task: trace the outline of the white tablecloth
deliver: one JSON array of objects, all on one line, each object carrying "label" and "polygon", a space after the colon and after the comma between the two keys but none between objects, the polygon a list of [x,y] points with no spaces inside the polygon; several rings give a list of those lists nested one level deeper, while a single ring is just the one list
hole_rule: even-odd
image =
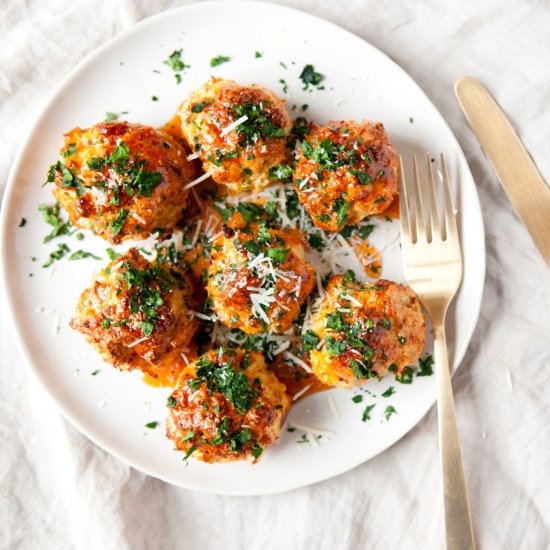
[{"label": "white tablecloth", "polygon": [[[356,33],[391,56],[412,75],[444,115],[464,149],[478,187],[486,228],[487,274],[480,320],[462,367],[453,380],[467,477],[477,539],[481,548],[539,549],[550,548],[550,398],[546,386],[550,378],[550,274],[504,195],[454,99],[453,82],[464,73],[480,78],[502,103],[546,178],[550,179],[550,4],[546,1],[469,0],[461,2],[430,0],[415,2],[284,0],[286,4],[320,15]],[[256,497],[222,497],[175,488],[132,469],[96,447],[61,417],[25,368],[14,342],[11,324],[2,307],[0,338],[1,381],[0,388],[0,544],[1,548],[166,549],[188,546],[200,549],[407,549],[442,548],[444,537],[435,410],[393,448],[345,475],[310,487],[274,496]],[[59,80],[81,59],[112,36],[153,13],[185,3],[180,1],[110,0],[81,1],[67,0],[34,1],[2,0],[0,12],[0,184],[4,187],[12,160],[29,125]]]}]

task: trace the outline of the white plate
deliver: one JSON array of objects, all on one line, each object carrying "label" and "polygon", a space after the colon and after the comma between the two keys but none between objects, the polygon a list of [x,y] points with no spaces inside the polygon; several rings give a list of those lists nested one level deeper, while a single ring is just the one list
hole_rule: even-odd
[{"label": "white plate", "polygon": [[[207,465],[191,460],[186,467],[163,434],[164,404],[170,390],[147,387],[137,375],[120,373],[102,363],[82,337],[67,326],[79,295],[99,266],[99,261],[58,262],[54,271],[39,267],[57,243],[41,244],[42,238],[48,231],[36,209],[39,202],[53,203],[49,188],[40,188],[48,168],[57,159],[63,133],[75,126],[87,127],[103,119],[106,111],[127,112],[126,119],[159,126],[170,118],[187,93],[213,74],[234,79],[242,83],[260,82],[281,95],[280,78],[288,83],[288,105],[309,103],[308,117],[321,122],[331,119],[382,120],[405,162],[413,154],[446,153],[455,190],[465,265],[463,285],[449,316],[449,338],[456,365],[462,359],[478,317],[485,269],[483,225],[477,194],[466,161],[450,129],[430,101],[404,71],[368,43],[330,23],[301,12],[269,4],[242,2],[197,3],[152,17],[100,48],[71,72],[61,84],[37,120],[13,166],[2,212],[2,268],[9,303],[22,349],[32,369],[68,419],[97,444],[138,469],[176,485],[224,494],[260,494],[280,492],[316,482],[346,471],[380,453],[406,434],[423,416],[434,402],[435,377],[416,378],[410,387],[388,380],[367,385],[377,398],[365,393],[362,405],[351,402],[352,392],[339,389],[308,398],[292,409],[289,420],[332,431],[335,436],[319,440],[319,447],[296,443],[302,432],[284,432],[279,443],[268,450],[259,464]],[[309,63],[326,76],[324,91],[304,92],[298,77],[303,67]],[[183,48],[183,59],[192,66],[177,86],[173,72],[163,62],[173,50]],[[86,236],[85,240],[71,245],[72,251],[81,248],[102,253],[106,244],[96,237]],[[403,279],[398,262],[385,262],[384,278]],[[230,55],[232,61],[211,70],[208,60],[217,55]],[[360,421],[364,405],[378,401],[370,422]],[[381,413],[389,403],[399,412],[386,422]],[[391,399],[382,399],[379,394],[391,384],[398,390]],[[336,403],[341,419],[330,412],[329,397]],[[147,430],[144,423],[155,420],[160,423],[156,430]],[[22,216],[27,219],[26,227],[17,227]],[[264,54],[255,59],[255,50]]]}]

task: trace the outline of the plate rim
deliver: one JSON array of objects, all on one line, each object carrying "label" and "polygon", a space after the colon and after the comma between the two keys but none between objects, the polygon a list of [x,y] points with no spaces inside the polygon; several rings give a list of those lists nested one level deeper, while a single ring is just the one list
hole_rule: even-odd
[{"label": "plate rim", "polygon": [[446,120],[430,98],[407,71],[384,52],[364,38],[327,19],[293,7],[261,1],[252,3],[245,0],[209,0],[172,8],[152,15],[139,21],[114,36],[93,50],[68,71],[39,108],[37,114],[25,133],[10,169],[2,198],[0,212],[0,278],[8,309],[7,317],[11,323],[19,351],[23,357],[26,369],[31,373],[58,410],[80,433],[104,451],[139,471],[177,487],[213,494],[240,496],[252,496],[283,493],[334,478],[352,470],[391,448],[411,431],[426,415],[436,402],[436,397],[421,408],[418,418],[408,424],[404,432],[385,448],[366,458],[361,457],[349,464],[314,481],[296,482],[289,487],[257,491],[252,486],[249,491],[238,492],[231,490],[206,488],[186,479],[184,483],[178,483],[149,468],[136,462],[132,456],[114,449],[94,430],[84,426],[61,400],[57,398],[55,389],[51,387],[42,371],[35,366],[30,349],[23,335],[23,315],[17,311],[15,297],[9,292],[15,287],[8,269],[7,252],[10,233],[14,228],[9,225],[10,215],[8,207],[14,199],[17,190],[15,184],[16,174],[20,171],[24,156],[35,130],[40,124],[63,89],[90,63],[102,55],[104,51],[154,23],[175,13],[213,9],[217,6],[228,6],[267,9],[305,16],[361,41],[403,77],[421,94],[433,109],[455,149],[461,167],[474,183],[476,209],[479,213],[480,229],[479,237],[482,242],[481,262],[477,267],[479,273],[479,293],[473,297],[475,309],[463,346],[455,350],[453,374],[457,371],[466,353],[479,320],[486,275],[486,253],[484,219],[474,179],[461,146]]}]

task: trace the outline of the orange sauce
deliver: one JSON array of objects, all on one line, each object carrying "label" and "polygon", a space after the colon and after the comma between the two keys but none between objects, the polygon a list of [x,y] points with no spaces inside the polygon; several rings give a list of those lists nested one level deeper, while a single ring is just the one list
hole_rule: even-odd
[{"label": "orange sauce", "polygon": [[161,127],[160,130],[174,138],[178,140],[183,140],[183,135],[181,127],[181,118],[179,115],[175,115],[172,119]]},{"label": "orange sauce", "polygon": [[373,246],[366,240],[362,240],[360,243],[354,244],[354,248],[358,257],[362,264],[367,275],[373,278],[379,278],[382,271],[382,257],[377,248]]},{"label": "orange sauce", "polygon": [[399,195],[396,195],[395,197],[386,210],[385,210],[379,214],[382,217],[388,217],[394,219],[399,219],[400,209],[400,202]]},{"label": "orange sauce", "polygon": [[[283,360],[277,359],[267,367],[275,374],[279,381],[285,385],[288,393],[292,398],[306,387],[309,388],[302,394],[301,394],[297,401],[309,395],[330,389],[330,387],[324,384],[313,374],[307,372],[302,367],[288,364]],[[304,356],[303,360],[308,361]]]},{"label": "orange sauce", "polygon": [[[185,352],[174,351],[169,353],[164,357],[159,365],[153,366],[147,363],[139,366],[143,373],[143,381],[147,384],[154,387],[175,387],[180,374],[188,364],[194,361],[198,358],[197,350],[195,344],[190,344]],[[182,353],[187,359],[187,361],[183,358]]]}]

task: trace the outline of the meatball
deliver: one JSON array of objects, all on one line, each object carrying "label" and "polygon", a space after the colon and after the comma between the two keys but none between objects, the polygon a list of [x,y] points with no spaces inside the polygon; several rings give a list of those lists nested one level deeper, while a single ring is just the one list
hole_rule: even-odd
[{"label": "meatball", "polygon": [[188,143],[202,161],[204,172],[211,174],[213,180],[228,187],[232,192],[247,191],[264,187],[269,183],[268,170],[284,162],[287,156],[286,141],[292,126],[291,121],[284,105],[284,101],[278,98],[270,91],[258,85],[241,86],[233,81],[211,78],[208,82],[193,92],[180,108],[183,133]]},{"label": "meatball", "polygon": [[184,143],[151,127],[125,122],[104,122],[87,129],[76,128],[65,134],[65,144],[61,151],[63,159],[51,167],[48,176],[48,181],[55,183],[53,194],[70,216],[71,223],[76,227],[90,230],[110,242],[116,244],[127,238],[146,239],[155,229],[166,236],[181,217],[186,206],[189,190],[184,186],[196,176],[196,168],[192,161],[187,160],[188,152]]},{"label": "meatball", "polygon": [[250,459],[258,460],[264,448],[274,443],[278,438],[291,403],[284,386],[266,367],[262,354],[253,351],[220,347],[208,352],[184,369],[178,381],[177,387],[168,399],[167,437],[173,441],[176,449],[205,462],[223,462]]},{"label": "meatball", "polygon": [[399,164],[397,155],[381,123],[367,122],[361,124],[351,121],[330,121],[326,126],[313,126],[308,136],[296,148],[296,164],[293,176],[293,182],[300,201],[311,216],[314,224],[322,229],[336,231],[348,224],[354,224],[368,216],[381,213],[389,206],[399,190],[398,177]]},{"label": "meatball", "polygon": [[122,370],[141,369],[154,379],[157,369],[166,378],[166,368],[173,364],[174,375],[167,377],[175,381],[183,365],[176,366],[180,351],[185,351],[198,327],[198,323],[190,307],[192,303],[192,287],[186,274],[161,257],[154,263],[148,262],[136,249],[130,249],[127,253],[111,263],[96,277],[91,286],[82,293],[76,308],[76,313],[70,324],[72,328],[81,332],[100,354],[105,361]]},{"label": "meatball", "polygon": [[315,284],[315,272],[313,267],[304,260],[303,234],[299,231],[285,229],[281,230],[269,229],[263,224],[252,223],[241,229],[231,229],[225,225],[224,233],[213,242],[210,265],[208,271],[207,291],[214,310],[221,322],[232,328],[238,328],[250,335],[266,331],[280,333],[288,330],[299,314],[302,305]]},{"label": "meatball", "polygon": [[373,284],[357,284],[348,276],[334,276],[329,281],[324,299],[318,312],[313,316],[313,330],[323,343],[320,349],[313,349],[310,353],[311,369],[322,382],[329,385],[350,387],[362,383],[368,378],[384,376],[389,370],[399,376],[405,367],[415,363],[419,358],[425,342],[425,318],[421,311],[418,298],[410,288],[404,285],[382,279]]}]

